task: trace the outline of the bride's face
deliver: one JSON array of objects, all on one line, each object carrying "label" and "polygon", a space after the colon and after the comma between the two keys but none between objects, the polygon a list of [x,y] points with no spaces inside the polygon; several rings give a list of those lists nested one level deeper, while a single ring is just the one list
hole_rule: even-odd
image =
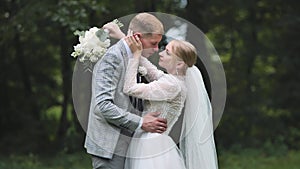
[{"label": "bride's face", "polygon": [[159,59],[159,63],[158,63],[161,67],[166,69],[168,71],[173,71],[171,70],[176,69],[176,59],[173,53],[172,48],[172,44],[174,43],[170,42],[166,47],[165,50],[159,53],[160,58]]}]

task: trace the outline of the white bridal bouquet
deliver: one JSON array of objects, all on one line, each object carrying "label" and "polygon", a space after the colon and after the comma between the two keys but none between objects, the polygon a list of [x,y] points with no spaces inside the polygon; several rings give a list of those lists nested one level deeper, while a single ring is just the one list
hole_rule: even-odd
[{"label": "white bridal bouquet", "polygon": [[[93,68],[93,66],[97,61],[101,59],[104,54],[106,53],[107,49],[110,46],[109,31],[102,28],[93,27],[86,31],[78,31],[78,30],[73,33],[78,36],[79,36],[79,42],[78,44],[74,46],[74,52],[72,52],[71,56],[75,57],[74,58],[78,57],[78,60],[84,64],[84,69],[87,71],[92,72]],[[147,74],[147,70],[144,66],[139,66],[138,68],[138,72],[139,72],[141,76],[145,76]],[[112,22],[116,24],[120,27],[124,26],[119,20],[115,19]]]},{"label": "white bridal bouquet", "polygon": [[[78,36],[79,36],[79,43],[75,46],[74,47],[74,52],[72,52],[71,56],[75,57],[73,58],[79,57],[79,61],[83,63],[85,67],[88,71],[92,72],[92,68],[95,63],[104,55],[110,45],[109,33],[108,30],[106,30],[102,28],[93,27],[86,31],[78,31],[78,30],[73,33]],[[120,28],[124,25],[116,19],[112,21],[112,22],[116,23]]]}]

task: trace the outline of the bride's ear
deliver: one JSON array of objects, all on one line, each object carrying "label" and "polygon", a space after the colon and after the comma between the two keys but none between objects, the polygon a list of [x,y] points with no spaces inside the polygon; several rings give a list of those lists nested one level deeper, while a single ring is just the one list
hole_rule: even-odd
[{"label": "bride's ear", "polygon": [[187,66],[184,61],[177,61],[176,65],[176,69],[181,70],[184,72],[187,68]]},{"label": "bride's ear", "polygon": [[185,64],[185,62],[183,61],[177,61],[176,67],[179,68],[183,68]]}]

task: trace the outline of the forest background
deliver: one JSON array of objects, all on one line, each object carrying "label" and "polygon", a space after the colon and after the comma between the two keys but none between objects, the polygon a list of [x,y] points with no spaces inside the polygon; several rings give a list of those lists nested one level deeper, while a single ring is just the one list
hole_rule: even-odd
[{"label": "forest background", "polygon": [[[246,168],[250,166],[266,168],[273,163],[281,168],[291,168],[299,166],[300,130],[300,72],[299,42],[300,34],[300,16],[299,3],[294,0],[226,0],[222,1],[212,0],[128,0],[124,1],[110,0],[42,0],[2,0],[0,7],[0,49],[1,53],[0,66],[0,129],[1,133],[0,146],[0,168],[46,168],[50,166],[54,168],[90,168],[89,156],[85,152],[83,145],[85,133],[77,120],[72,100],[72,74],[76,59],[71,57],[73,46],[78,42],[78,38],[72,33],[76,30],[84,30],[94,26],[100,26],[116,18],[143,11],[160,12],[174,15],[183,18],[197,26],[209,39],[216,49],[221,59],[226,74],[227,90],[226,103],[223,116],[219,125],[215,131],[215,137],[220,163],[220,168]],[[85,163],[80,162],[83,157]]]}]

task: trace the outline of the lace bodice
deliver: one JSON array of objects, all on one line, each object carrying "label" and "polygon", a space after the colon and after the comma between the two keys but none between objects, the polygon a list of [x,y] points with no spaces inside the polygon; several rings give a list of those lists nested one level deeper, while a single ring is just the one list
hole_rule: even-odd
[{"label": "lace bodice", "polygon": [[[141,57],[140,60],[134,58],[130,58],[128,64],[125,78],[124,89],[124,93],[128,94],[135,97],[140,98],[145,100],[145,103],[143,115],[149,112],[161,112],[160,117],[166,118],[168,127],[166,132],[163,133],[168,135],[180,115],[185,102],[186,94],[186,89],[184,76],[177,76],[166,74],[160,70],[159,70],[149,61],[145,58]],[[143,66],[147,69],[147,73],[146,78],[151,82],[147,84],[141,83],[137,83],[136,78],[137,70],[139,65]]]}]

